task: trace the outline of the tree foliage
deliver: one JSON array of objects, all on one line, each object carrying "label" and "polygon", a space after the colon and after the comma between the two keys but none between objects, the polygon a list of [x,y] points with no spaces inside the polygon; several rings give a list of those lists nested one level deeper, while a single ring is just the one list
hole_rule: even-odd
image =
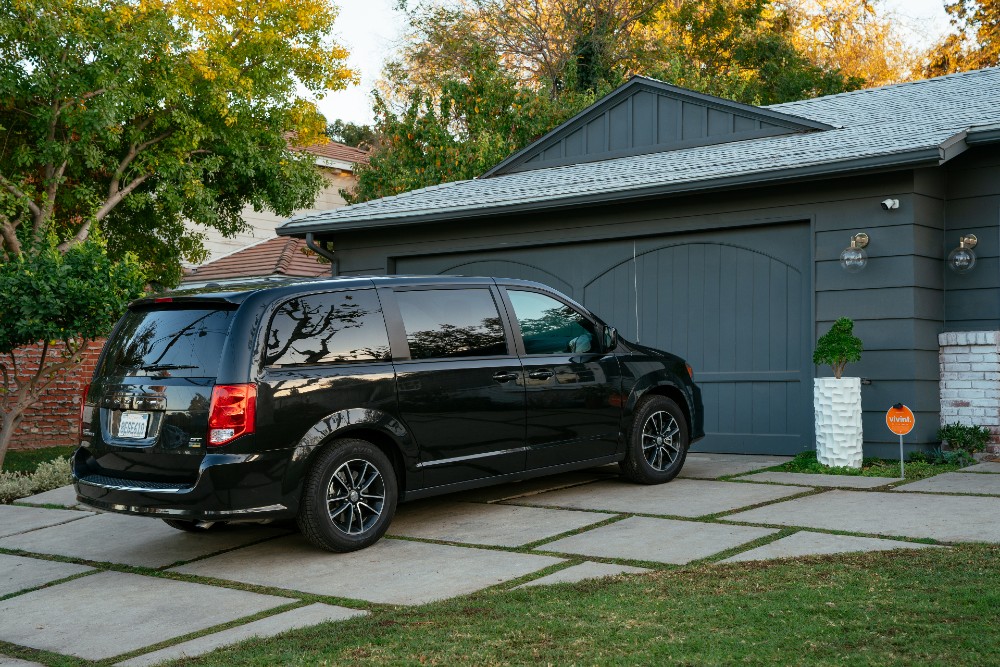
[{"label": "tree foliage", "polygon": [[907,44],[899,28],[901,23],[898,16],[886,8],[883,0],[783,0],[782,4],[793,29],[792,43],[815,64],[840,71],[844,76],[864,81],[864,87],[875,87],[911,80],[919,71],[916,53]]},{"label": "tree foliage", "polygon": [[376,145],[368,166],[359,169],[359,186],[344,195],[351,204],[448,181],[475,177],[625,82],[632,73],[641,73],[701,91],[753,104],[777,103],[856,88],[862,82],[812,62],[795,47],[788,17],[765,0],[600,0],[584,3],[573,0],[464,0],[446,4],[428,2],[409,9],[411,35],[398,60],[387,66],[382,89],[376,94]]},{"label": "tree foliage", "polygon": [[[21,421],[25,410],[32,405],[60,374],[79,365],[88,343],[107,334],[130,300],[141,295],[145,281],[144,273],[133,255],[129,253],[119,260],[110,259],[100,238],[94,235],[61,253],[54,239],[0,263],[0,468],[11,437]],[[41,348],[37,367],[25,368],[17,350],[37,342]]]},{"label": "tree foliage", "polygon": [[836,379],[840,379],[847,364],[859,361],[863,350],[863,342],[853,334],[854,322],[848,318],[840,318],[835,321],[830,330],[819,339],[813,356],[814,365],[830,365]]},{"label": "tree foliage", "polygon": [[377,135],[372,125],[363,125],[336,119],[327,126],[326,134],[329,139],[350,146],[365,149],[371,149],[377,145]]},{"label": "tree foliage", "polygon": [[325,122],[304,95],[343,87],[354,75],[344,67],[345,50],[328,39],[337,11],[323,0],[0,0],[0,248],[8,260],[53,232],[61,252],[87,239],[95,225],[101,226],[113,259],[133,250],[149,268],[150,278],[169,285],[180,277],[180,260],[195,261],[204,257],[199,234],[187,230],[185,219],[230,235],[245,227],[240,214],[246,204],[284,214],[311,203],[323,183],[310,158],[287,149],[286,133],[295,132],[301,145],[319,138]]},{"label": "tree foliage", "polygon": [[946,9],[950,16],[954,32],[944,37],[927,55],[924,72],[925,76],[937,76],[957,72],[1000,66],[1000,0],[957,0],[946,4]]}]

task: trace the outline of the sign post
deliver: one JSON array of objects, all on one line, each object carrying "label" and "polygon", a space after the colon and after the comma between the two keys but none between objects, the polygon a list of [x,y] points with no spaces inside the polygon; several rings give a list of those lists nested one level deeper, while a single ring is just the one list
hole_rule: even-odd
[{"label": "sign post", "polygon": [[913,412],[907,407],[901,403],[897,403],[888,410],[886,414],[886,424],[890,431],[899,435],[900,451],[900,462],[901,478],[905,478],[903,443],[903,436],[911,432],[915,424],[915,418]]}]

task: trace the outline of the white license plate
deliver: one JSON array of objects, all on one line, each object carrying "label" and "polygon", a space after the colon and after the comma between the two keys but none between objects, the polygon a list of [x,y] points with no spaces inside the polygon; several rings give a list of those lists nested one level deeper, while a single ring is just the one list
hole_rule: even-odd
[{"label": "white license plate", "polygon": [[124,438],[141,439],[146,437],[147,428],[149,420],[150,413],[142,412],[126,412],[121,415],[119,423],[118,433],[118,437]]}]

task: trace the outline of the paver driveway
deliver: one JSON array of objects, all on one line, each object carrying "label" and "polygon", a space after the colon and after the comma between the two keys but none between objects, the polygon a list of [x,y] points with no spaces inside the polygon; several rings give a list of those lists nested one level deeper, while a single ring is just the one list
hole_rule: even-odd
[{"label": "paver driveway", "polygon": [[204,535],[183,534],[153,520],[75,510],[73,494],[64,489],[0,508],[0,641],[27,648],[126,665],[143,665],[204,652],[254,636],[272,635],[292,628],[350,618],[383,604],[410,605],[466,594],[492,586],[543,585],[646,570],[706,559],[730,562],[855,551],[928,548],[914,539],[1000,541],[1000,532],[985,525],[1000,509],[1000,464],[986,464],[911,485],[890,478],[863,482],[875,488],[843,488],[860,482],[821,476],[755,472],[786,460],[779,457],[690,454],[682,478],[666,485],[645,487],[622,483],[612,466],[403,505],[385,540],[364,551],[339,555],[317,551],[292,531],[274,526],[246,526]]}]

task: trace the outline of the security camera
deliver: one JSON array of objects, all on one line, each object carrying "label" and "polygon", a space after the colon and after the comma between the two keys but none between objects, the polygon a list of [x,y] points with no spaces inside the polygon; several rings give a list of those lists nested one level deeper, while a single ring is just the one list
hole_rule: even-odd
[{"label": "security camera", "polygon": [[880,205],[883,210],[891,210],[899,208],[899,199],[886,199],[880,202]]}]

